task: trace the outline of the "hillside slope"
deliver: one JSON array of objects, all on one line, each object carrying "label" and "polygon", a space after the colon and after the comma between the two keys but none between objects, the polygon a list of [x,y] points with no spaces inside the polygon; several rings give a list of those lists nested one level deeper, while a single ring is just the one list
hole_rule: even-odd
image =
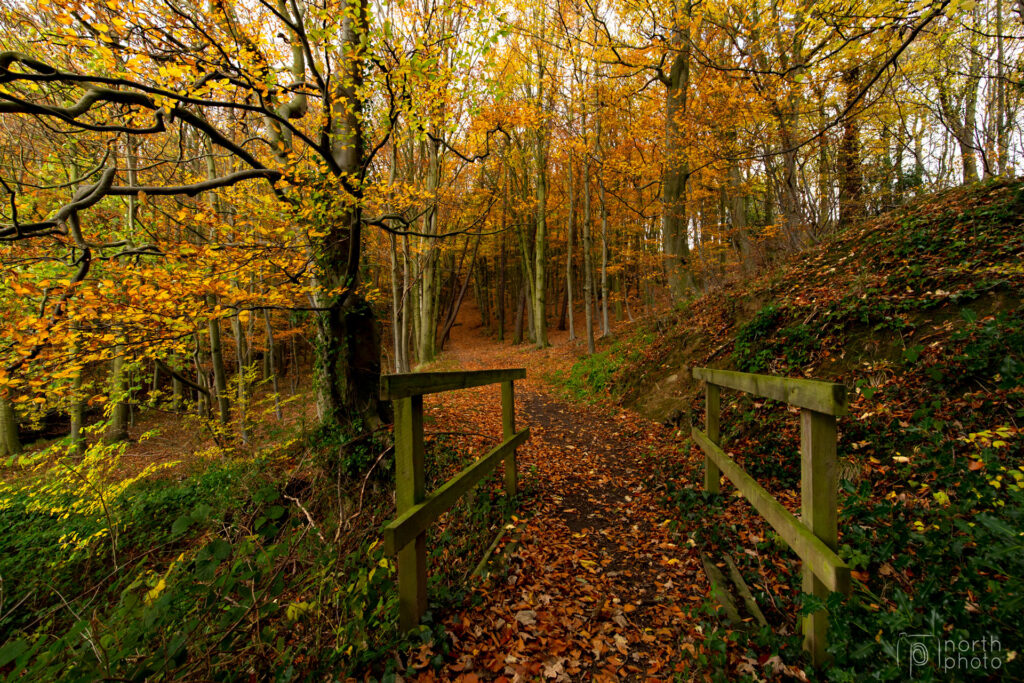
[{"label": "hillside slope", "polygon": [[[703,395],[689,373],[694,365],[839,381],[851,388],[851,416],[840,421],[840,553],[856,571],[854,595],[833,613],[832,640],[836,660],[827,677],[843,681],[868,671],[886,681],[907,677],[905,633],[952,639],[1002,638],[999,663],[957,670],[956,678],[986,677],[1021,670],[1019,616],[1024,606],[1024,471],[1019,427],[1024,413],[1024,183],[998,181],[931,196],[852,229],[794,258],[790,263],[751,282],[726,286],[663,318],[646,323],[599,356],[579,362],[565,380],[570,386],[607,391],[611,398],[688,433],[687,423],[702,423]],[[794,555],[772,540],[771,530],[726,485],[722,502],[669,484],[680,514],[680,530],[708,550],[727,550],[738,562],[781,635],[795,633],[800,581]],[[792,510],[799,510],[799,422],[784,407],[726,392],[723,396],[722,434],[728,451]],[[730,658],[741,671],[743,662],[797,646],[783,638],[769,647],[730,633]],[[679,477],[698,482],[701,459],[695,446],[681,458]],[[914,676],[949,676],[947,669],[915,669]]]}]

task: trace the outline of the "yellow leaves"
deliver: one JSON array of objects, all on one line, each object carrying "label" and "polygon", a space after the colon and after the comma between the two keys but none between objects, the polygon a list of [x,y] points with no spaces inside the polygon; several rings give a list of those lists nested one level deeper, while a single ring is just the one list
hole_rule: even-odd
[{"label": "yellow leaves", "polygon": [[146,605],[150,605],[162,594],[166,587],[166,581],[162,576],[153,588],[150,589],[146,594],[144,600]]},{"label": "yellow leaves", "polygon": [[181,80],[187,75],[187,69],[180,65],[172,63],[158,68],[158,72],[161,77],[166,80]]},{"label": "yellow leaves", "polygon": [[[1018,428],[1004,425],[991,430],[983,430],[978,432],[970,433],[965,437],[961,437],[961,441],[980,449],[988,448],[997,449],[1003,449],[1008,448],[1010,440],[1018,434]],[[982,469],[985,465],[980,459],[975,458],[969,462],[969,469],[974,470]]]},{"label": "yellow leaves", "polygon": [[974,10],[977,5],[976,0],[952,0],[949,6],[950,14],[958,11],[965,12],[970,12]]},{"label": "yellow leaves", "polygon": [[313,605],[308,602],[302,601],[300,602],[291,602],[286,608],[286,618],[290,621],[296,621],[313,610]]}]

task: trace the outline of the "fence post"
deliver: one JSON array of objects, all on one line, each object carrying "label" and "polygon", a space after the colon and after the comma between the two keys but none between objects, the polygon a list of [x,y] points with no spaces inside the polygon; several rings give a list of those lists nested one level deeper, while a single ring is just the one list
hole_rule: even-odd
[{"label": "fence post", "polygon": [[[425,495],[424,469],[423,400],[422,394],[393,401],[395,418],[394,427],[396,470],[396,508],[399,515],[423,500]],[[418,625],[427,605],[425,531],[398,552],[398,581],[400,604],[400,627],[403,632],[413,629]]]},{"label": "fence post", "polygon": [[[837,434],[836,417],[806,409],[801,409],[801,488],[802,520],[812,533],[824,542],[832,551],[837,551],[837,467],[836,456]],[[813,664],[817,667],[827,660],[826,648],[827,642],[828,612],[820,610],[805,617],[803,625],[804,637],[804,649],[810,653]],[[830,592],[804,562],[803,570],[803,591],[824,600]]]},{"label": "fence post", "polygon": [[[502,382],[502,408],[503,440],[507,440],[515,434],[515,420],[514,391],[513,380]],[[505,459],[504,468],[505,487],[507,495],[511,497],[516,495],[517,489],[517,470],[515,449],[513,449]]]},{"label": "fence post", "polygon": [[[720,387],[706,381],[706,405],[705,424],[707,437],[713,443],[720,446]],[[704,487],[707,492],[716,494],[720,493],[720,485],[721,471],[709,456],[705,453],[705,468]]]}]

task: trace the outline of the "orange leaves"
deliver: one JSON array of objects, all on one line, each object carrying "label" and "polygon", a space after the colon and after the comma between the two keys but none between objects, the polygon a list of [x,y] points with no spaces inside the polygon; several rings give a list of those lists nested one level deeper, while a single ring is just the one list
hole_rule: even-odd
[{"label": "orange leaves", "polygon": [[[504,561],[509,569],[476,588],[478,607],[467,606],[444,619],[456,645],[440,678],[455,681],[472,673],[489,673],[488,680],[640,680],[669,677],[692,656],[701,638],[688,611],[703,600],[706,590],[693,550],[676,542],[664,521],[667,514],[651,484],[651,470],[657,457],[651,457],[651,444],[663,444],[662,454],[675,458],[664,430],[622,410],[611,415],[598,409],[566,404],[537,392],[537,377],[570,358],[532,353],[509,359],[507,349],[481,345],[457,346],[453,352],[466,369],[524,363],[529,367],[526,386],[518,392],[517,423],[530,426],[534,437],[519,453],[521,481],[525,491],[536,491],[523,502],[520,512],[528,512],[525,530],[504,544],[514,544],[514,553]],[[437,396],[439,428],[472,425],[473,432],[499,433],[498,416],[481,408],[485,388]],[[686,638],[687,655],[681,654],[680,639]]]}]

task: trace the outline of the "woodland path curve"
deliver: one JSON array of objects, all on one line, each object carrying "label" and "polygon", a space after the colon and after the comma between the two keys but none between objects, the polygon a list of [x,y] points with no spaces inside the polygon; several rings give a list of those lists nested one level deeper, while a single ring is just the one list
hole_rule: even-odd
[{"label": "woodland path curve", "polygon": [[[694,658],[700,642],[693,613],[709,594],[698,554],[670,529],[663,468],[668,458],[685,457],[671,431],[630,411],[567,402],[552,394],[541,379],[545,373],[567,361],[565,344],[539,351],[457,334],[439,369],[527,367],[527,380],[516,387],[517,425],[531,427],[531,439],[519,452],[519,468],[528,496],[518,512],[523,518],[513,540],[519,542],[508,558],[507,570],[475,587],[483,603],[441,616],[455,643],[442,677],[449,680],[642,680],[665,680],[695,668]],[[456,410],[461,424],[500,433],[488,388],[482,386],[480,400],[462,400]]]}]

